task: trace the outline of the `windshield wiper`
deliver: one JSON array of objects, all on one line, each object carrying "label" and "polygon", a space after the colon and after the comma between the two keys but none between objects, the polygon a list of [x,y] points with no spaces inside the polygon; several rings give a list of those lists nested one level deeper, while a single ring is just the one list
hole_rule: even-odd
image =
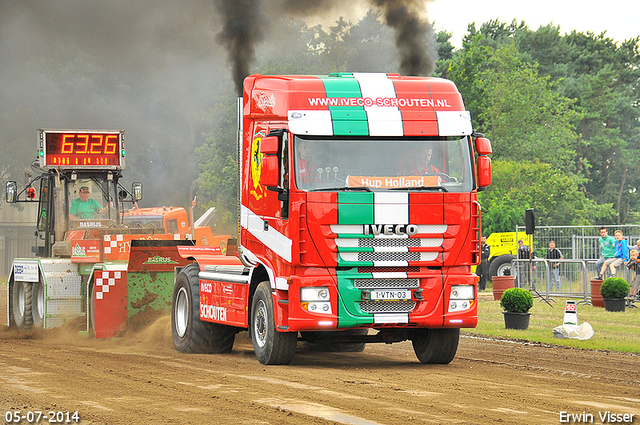
[{"label": "windshield wiper", "polygon": [[372,192],[371,188],[365,186],[351,187],[346,187],[342,187],[326,188],[322,188],[312,189],[308,191],[310,192],[325,191],[350,191],[352,190],[357,191],[361,191]]},{"label": "windshield wiper", "polygon": [[411,188],[403,187],[393,188],[387,189],[391,191],[404,190],[425,191],[433,190],[436,191],[448,192],[448,188],[441,186],[432,186],[428,187],[423,186],[419,187],[409,187]]}]

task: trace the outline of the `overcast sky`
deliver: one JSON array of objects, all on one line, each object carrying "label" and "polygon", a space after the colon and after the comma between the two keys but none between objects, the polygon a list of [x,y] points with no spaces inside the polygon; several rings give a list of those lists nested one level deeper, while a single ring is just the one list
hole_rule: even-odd
[{"label": "overcast sky", "polygon": [[573,29],[583,33],[589,31],[599,34],[605,30],[608,36],[618,41],[640,36],[640,0],[612,0],[608,1],[582,0],[539,0],[532,2],[508,0],[433,0],[427,5],[429,18],[435,25],[436,31],[445,30],[453,33],[452,43],[459,48],[462,37],[466,34],[468,24],[475,21],[477,29],[483,23],[496,18],[508,24],[515,18],[518,22],[524,20],[531,30],[536,30],[539,26],[552,23],[560,26],[561,33],[570,33]]},{"label": "overcast sky", "polygon": [[[219,34],[226,34],[220,4],[235,4],[218,0],[136,0],[0,0],[0,140],[16,148],[15,154],[5,151],[0,166],[11,161],[28,166],[35,153],[35,137],[37,128],[66,128],[125,129],[127,133],[127,179],[145,181],[145,205],[185,205],[190,201],[189,190],[198,172],[194,150],[203,140],[202,132],[211,129],[201,114],[233,92],[230,63]],[[435,22],[435,29],[453,32],[453,42],[458,48],[470,22],[481,24],[495,18],[507,23],[524,20],[532,30],[551,22],[561,26],[562,34],[571,30],[603,32],[619,42],[640,35],[640,0],[597,2],[590,0],[539,0],[532,2],[497,0],[404,0],[406,5],[426,6],[429,21]],[[243,10],[240,15],[266,35],[255,40],[262,53],[286,49],[279,28],[279,14],[298,8],[296,17],[310,24],[322,23],[327,30],[340,16],[357,23],[373,5],[385,3],[379,0],[251,0],[264,6],[256,19]],[[381,53],[380,60],[390,60]]]}]

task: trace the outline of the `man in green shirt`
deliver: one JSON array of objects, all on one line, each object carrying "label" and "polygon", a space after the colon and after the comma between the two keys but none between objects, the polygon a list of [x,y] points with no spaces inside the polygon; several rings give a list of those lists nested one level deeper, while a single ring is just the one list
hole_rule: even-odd
[{"label": "man in green shirt", "polygon": [[608,231],[606,227],[602,226],[599,231],[601,236],[598,240],[599,245],[601,249],[601,256],[596,264],[596,268],[598,272],[598,275],[596,279],[601,280],[603,276],[604,271],[604,264],[606,260],[615,256],[615,239],[611,236],[608,235]]},{"label": "man in green shirt", "polygon": [[72,220],[85,219],[93,219],[96,213],[103,213],[107,208],[102,208],[96,200],[89,198],[90,192],[88,187],[84,186],[79,189],[79,198],[78,198],[71,202],[70,211],[70,217]]}]

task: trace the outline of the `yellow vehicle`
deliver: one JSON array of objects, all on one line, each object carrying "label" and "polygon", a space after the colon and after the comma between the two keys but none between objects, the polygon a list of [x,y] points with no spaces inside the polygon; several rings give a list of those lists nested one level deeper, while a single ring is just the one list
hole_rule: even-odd
[{"label": "yellow vehicle", "polygon": [[524,244],[531,247],[532,243],[532,236],[524,233],[508,232],[503,233],[492,233],[487,238],[487,243],[491,248],[489,263],[489,279],[493,276],[500,276],[511,275],[511,262],[517,255],[517,243],[518,237],[523,240]]}]

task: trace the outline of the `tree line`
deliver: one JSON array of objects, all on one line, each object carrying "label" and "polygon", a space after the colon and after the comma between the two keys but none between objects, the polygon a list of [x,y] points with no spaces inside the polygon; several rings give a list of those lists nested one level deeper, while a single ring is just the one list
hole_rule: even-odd
[{"label": "tree line", "polygon": [[[524,21],[507,23],[493,20],[478,27],[471,23],[459,49],[451,44],[452,34],[444,30],[437,33],[439,59],[433,76],[451,79],[456,83],[471,114],[475,130],[492,139],[493,185],[479,195],[483,213],[484,233],[514,230],[516,225],[524,225],[524,209],[535,208],[538,225],[584,225],[604,223],[625,224],[640,223],[640,199],[637,194],[640,183],[640,37],[619,42],[601,34],[577,32],[562,34],[559,27],[549,24],[532,31]],[[319,26],[309,28],[301,22],[289,22],[291,38],[285,55],[261,57],[254,71],[263,74],[323,74],[335,71],[397,72],[397,60],[380,53],[394,51],[392,32],[380,20],[376,12],[370,11],[356,24],[340,19],[326,30]],[[222,102],[210,111],[212,129],[199,149],[200,165],[199,192],[221,211],[227,211],[225,221],[230,225],[235,219],[236,184],[234,134],[235,122],[233,102]]]},{"label": "tree line", "polygon": [[[490,21],[478,28],[470,24],[461,49],[442,51],[437,73],[456,82],[472,115],[475,129],[486,134],[493,142],[494,183],[479,196],[483,211],[483,226],[486,231],[510,231],[517,225],[523,225],[523,210],[534,207],[540,225],[583,225],[604,223],[625,224],[640,223],[639,173],[640,167],[640,37],[618,42],[602,34],[575,32],[561,34],[559,27],[549,24],[532,31],[525,23]],[[445,47],[448,41],[448,34],[441,32],[439,36]]]}]

